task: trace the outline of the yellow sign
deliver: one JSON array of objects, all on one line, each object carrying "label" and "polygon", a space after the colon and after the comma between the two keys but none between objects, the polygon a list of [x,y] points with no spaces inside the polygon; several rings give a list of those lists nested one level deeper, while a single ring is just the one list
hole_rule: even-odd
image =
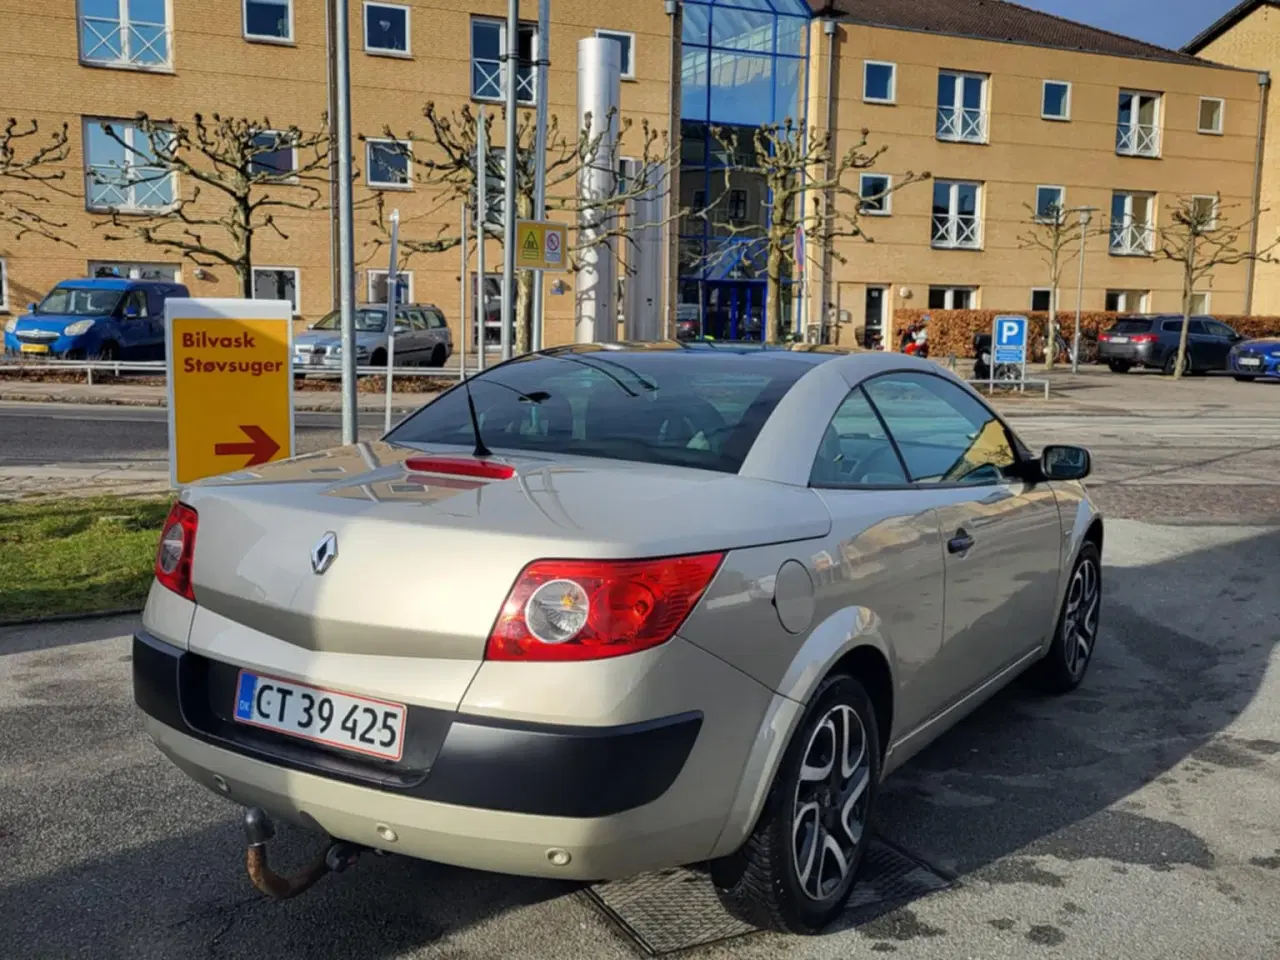
[{"label": "yellow sign", "polygon": [[540,221],[517,220],[517,267],[526,269],[564,271],[566,267],[566,253],[567,231],[563,224]]},{"label": "yellow sign", "polygon": [[286,301],[172,299],[166,302],[166,342],[168,365],[170,464],[171,481],[175,486],[293,456],[292,306]]}]

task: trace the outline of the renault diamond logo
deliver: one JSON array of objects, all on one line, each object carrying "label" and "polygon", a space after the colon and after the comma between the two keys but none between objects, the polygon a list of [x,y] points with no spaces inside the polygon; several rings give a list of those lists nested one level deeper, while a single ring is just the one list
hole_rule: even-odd
[{"label": "renault diamond logo", "polygon": [[311,564],[315,575],[323,575],[328,569],[336,558],[338,551],[337,538],[335,532],[327,532],[311,551]]}]

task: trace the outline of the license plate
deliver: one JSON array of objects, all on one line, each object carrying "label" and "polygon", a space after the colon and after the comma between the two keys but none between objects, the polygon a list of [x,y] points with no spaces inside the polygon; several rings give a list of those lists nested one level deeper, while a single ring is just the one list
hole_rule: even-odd
[{"label": "license plate", "polygon": [[50,349],[49,345],[43,344],[23,343],[20,347],[20,352],[24,353],[39,354],[45,354],[49,353]]},{"label": "license plate", "polygon": [[1128,343],[1129,341],[1128,337],[1118,336],[1114,336],[1109,338],[1109,342],[1119,344]]},{"label": "license plate", "polygon": [[313,366],[321,366],[323,363],[323,356],[318,354],[313,353],[309,359],[309,364]]},{"label": "license plate", "polygon": [[349,751],[398,762],[402,756],[406,707],[400,704],[335,692],[242,670],[238,679],[234,715],[238,722]]},{"label": "license plate", "polygon": [[1257,367],[1261,366],[1261,360],[1258,358],[1238,358],[1238,364],[1243,367]]}]

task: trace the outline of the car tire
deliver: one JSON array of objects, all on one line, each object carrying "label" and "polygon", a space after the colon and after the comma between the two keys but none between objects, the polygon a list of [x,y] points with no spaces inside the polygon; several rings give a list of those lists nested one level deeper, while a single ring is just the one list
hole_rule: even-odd
[{"label": "car tire", "polygon": [[385,351],[381,349],[374,352],[371,356],[370,361],[370,366],[386,366],[387,362],[387,355]]},{"label": "car tire", "polygon": [[881,767],[881,748],[875,710],[862,685],[850,676],[836,673],[821,683],[784,755],[757,824],[739,851],[710,863],[710,874],[721,902],[729,914],[754,927],[794,934],[816,934],[841,912],[848,899],[868,843],[870,820],[878,790]]},{"label": "car tire", "polygon": [[117,362],[120,358],[120,354],[118,346],[113,342],[108,341],[102,345],[98,353],[98,359],[103,362]]},{"label": "car tire", "polygon": [[1234,379],[1241,382],[1254,382],[1258,377],[1251,375],[1240,375],[1236,374],[1238,375],[1234,375]]},{"label": "car tire", "polygon": [[[1170,376],[1174,374],[1177,363],[1177,349],[1176,347],[1170,351],[1163,364],[1162,371],[1165,375]],[[1182,372],[1184,376],[1192,373],[1193,371],[1190,353],[1189,350],[1184,357]]]},{"label": "car tire", "polygon": [[1127,374],[1131,368],[1131,364],[1123,361],[1112,360],[1108,362],[1109,369],[1114,373],[1121,374]]},{"label": "car tire", "polygon": [[1085,541],[1076,560],[1063,602],[1053,640],[1047,654],[1031,671],[1030,680],[1045,693],[1060,694],[1070,692],[1081,684],[1095,651],[1101,610],[1102,586],[1100,550],[1093,541]]},{"label": "car tire", "polygon": [[430,357],[429,366],[434,367],[443,367],[447,359],[447,353],[443,345],[437,344],[434,348]]}]

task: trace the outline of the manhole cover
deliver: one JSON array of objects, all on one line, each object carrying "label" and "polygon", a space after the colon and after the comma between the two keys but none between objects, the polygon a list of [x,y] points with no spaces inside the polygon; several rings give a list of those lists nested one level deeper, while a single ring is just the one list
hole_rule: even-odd
[{"label": "manhole cover", "polygon": [[[585,895],[601,910],[647,955],[660,956],[757,932],[754,928],[731,917],[722,909],[707,872],[696,868],[676,868],[586,887]],[[833,923],[833,929],[854,927],[867,922],[899,906],[949,887],[953,881],[917,859],[876,838],[868,848],[857,883],[844,914]]]}]

